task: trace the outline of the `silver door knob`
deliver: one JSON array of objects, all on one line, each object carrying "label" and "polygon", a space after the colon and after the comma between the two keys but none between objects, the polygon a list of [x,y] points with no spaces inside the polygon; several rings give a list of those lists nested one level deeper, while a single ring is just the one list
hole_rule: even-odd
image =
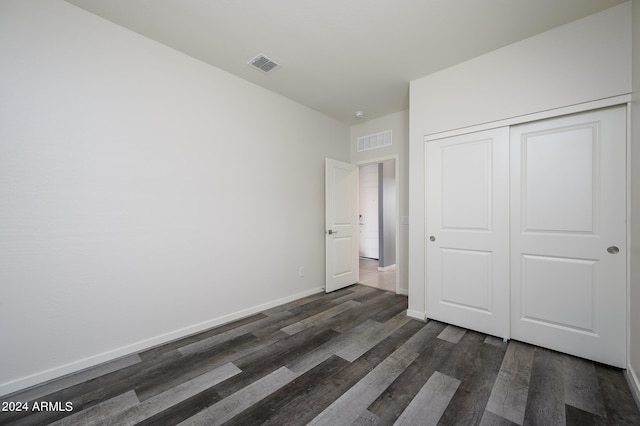
[{"label": "silver door knob", "polygon": [[616,246],[611,246],[607,248],[607,252],[610,254],[615,254],[619,253],[619,248]]},{"label": "silver door knob", "polygon": [[436,240],[435,236],[431,236],[430,235],[429,240],[433,242],[434,241]]},{"label": "silver door knob", "polygon": [[328,233],[330,235],[339,233],[337,232],[339,231],[334,231],[330,229],[329,228]]}]

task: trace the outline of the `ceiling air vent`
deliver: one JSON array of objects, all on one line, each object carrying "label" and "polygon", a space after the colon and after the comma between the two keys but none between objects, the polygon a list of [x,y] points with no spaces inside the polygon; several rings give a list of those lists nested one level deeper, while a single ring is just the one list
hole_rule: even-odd
[{"label": "ceiling air vent", "polygon": [[248,64],[258,69],[263,72],[267,73],[275,68],[280,66],[279,64],[263,55],[264,54],[259,54],[259,55],[250,60]]}]

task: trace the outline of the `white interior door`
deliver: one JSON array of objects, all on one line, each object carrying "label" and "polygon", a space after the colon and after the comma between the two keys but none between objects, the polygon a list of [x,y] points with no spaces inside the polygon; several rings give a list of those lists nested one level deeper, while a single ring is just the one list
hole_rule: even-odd
[{"label": "white interior door", "polygon": [[506,127],[492,130],[426,142],[426,165],[427,259],[426,266],[427,288],[427,317],[505,338],[509,338],[509,210],[508,206],[509,184],[509,132]]},{"label": "white interior door", "polygon": [[325,291],[330,292],[358,282],[359,277],[359,268],[358,245],[359,236],[358,229],[358,166],[326,158],[325,177],[325,206],[326,266]]},{"label": "white interior door", "polygon": [[512,320],[512,338],[624,368],[626,364],[626,223],[626,109],[619,107],[516,126],[511,129],[511,211],[512,217],[511,240]]}]

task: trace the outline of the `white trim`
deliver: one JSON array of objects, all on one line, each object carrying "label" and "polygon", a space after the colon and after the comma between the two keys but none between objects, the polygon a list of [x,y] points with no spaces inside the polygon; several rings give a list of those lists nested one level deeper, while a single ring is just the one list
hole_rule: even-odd
[{"label": "white trim", "polygon": [[424,135],[423,140],[425,142],[443,138],[481,131],[488,130],[499,127],[511,126],[524,123],[571,114],[617,105],[626,104],[631,103],[631,94],[626,94],[584,103],[542,111],[535,113],[512,117],[505,119],[447,131]]},{"label": "white trim", "polygon": [[631,268],[631,202],[632,198],[631,191],[631,142],[632,116],[631,112],[632,104],[630,101],[627,105],[626,152],[626,245],[626,325],[626,354],[628,373],[633,375],[632,378],[635,379],[635,389],[631,386],[637,404],[640,408],[640,393],[638,393],[638,380],[631,367]]},{"label": "white trim", "polygon": [[638,408],[640,411],[640,381],[637,374],[633,369],[629,363],[625,372],[626,378],[632,394]]},{"label": "white trim", "polygon": [[427,320],[426,313],[421,312],[412,310],[407,310],[407,316],[421,321],[426,321]]},{"label": "white trim", "polygon": [[409,294],[408,289],[400,288],[398,286],[397,294],[407,296],[407,298]]},{"label": "white trim", "polygon": [[187,327],[144,340],[106,352],[18,379],[0,384],[0,397],[40,384],[107,362],[185,337],[255,314],[274,307],[318,293],[324,292],[324,287],[317,287],[312,289],[259,305],[209,320]]}]

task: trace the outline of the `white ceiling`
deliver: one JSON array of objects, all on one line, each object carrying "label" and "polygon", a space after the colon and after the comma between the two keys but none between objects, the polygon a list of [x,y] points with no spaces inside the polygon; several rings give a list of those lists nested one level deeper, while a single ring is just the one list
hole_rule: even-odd
[{"label": "white ceiling", "polygon": [[[357,123],[354,113],[359,110],[365,111],[364,121],[408,108],[410,81],[536,34],[624,2],[624,0],[261,0],[66,0],[71,3],[143,35],[310,107],[347,124]],[[283,66],[266,75],[248,66],[247,62],[261,52]]]}]

